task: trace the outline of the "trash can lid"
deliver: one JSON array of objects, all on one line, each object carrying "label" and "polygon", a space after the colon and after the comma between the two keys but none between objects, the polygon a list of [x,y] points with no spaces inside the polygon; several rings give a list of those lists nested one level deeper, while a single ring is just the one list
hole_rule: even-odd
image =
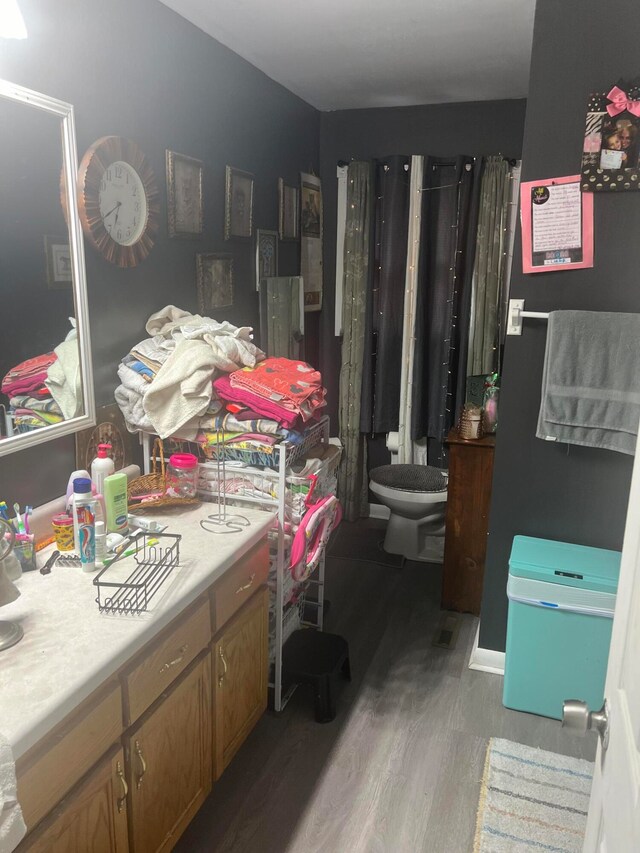
[{"label": "trash can lid", "polygon": [[618,582],[621,555],[619,551],[608,550],[557,541],[519,535],[514,536],[509,564],[509,575],[528,578],[603,592],[616,593]]}]

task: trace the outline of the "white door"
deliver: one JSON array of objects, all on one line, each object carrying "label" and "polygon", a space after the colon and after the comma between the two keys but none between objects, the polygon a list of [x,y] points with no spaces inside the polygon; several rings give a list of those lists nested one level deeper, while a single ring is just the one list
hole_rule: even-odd
[{"label": "white door", "polygon": [[640,849],[640,440],[637,446],[628,508],[619,582],[605,690],[609,716],[609,743],[606,751],[599,742],[583,853],[637,853]]}]

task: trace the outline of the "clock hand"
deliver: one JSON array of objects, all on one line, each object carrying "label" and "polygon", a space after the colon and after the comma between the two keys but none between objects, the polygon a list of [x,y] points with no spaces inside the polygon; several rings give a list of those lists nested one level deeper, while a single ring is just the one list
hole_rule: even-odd
[{"label": "clock hand", "polygon": [[[113,213],[113,212],[118,210],[122,203],[122,202],[119,201],[110,211],[102,216],[103,219],[105,219]],[[117,213],[116,215],[116,220],[117,218]]]}]

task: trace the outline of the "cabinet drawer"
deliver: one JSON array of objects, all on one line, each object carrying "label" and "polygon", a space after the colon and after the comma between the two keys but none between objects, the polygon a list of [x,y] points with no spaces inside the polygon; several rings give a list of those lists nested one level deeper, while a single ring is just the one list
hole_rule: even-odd
[{"label": "cabinet drawer", "polygon": [[211,592],[212,600],[212,619],[214,632],[219,631],[225,624],[260,587],[267,581],[269,562],[268,542],[265,540],[256,546],[227,571],[223,577],[215,584]]},{"label": "cabinet drawer", "polygon": [[122,730],[121,690],[117,683],[112,683],[84,703],[31,753],[17,763],[17,793],[27,827],[31,829],[39,820],[43,818],[120,737]]},{"label": "cabinet drawer", "polygon": [[130,668],[123,673],[123,684],[125,725],[129,725],[137,719],[208,644],[211,638],[211,628],[208,602],[206,598],[200,601],[191,612],[172,625],[151,648],[142,653]]}]

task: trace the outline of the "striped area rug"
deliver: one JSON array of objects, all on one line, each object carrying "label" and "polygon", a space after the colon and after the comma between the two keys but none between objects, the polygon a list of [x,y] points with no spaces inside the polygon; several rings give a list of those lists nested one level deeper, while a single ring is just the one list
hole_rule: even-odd
[{"label": "striped area rug", "polygon": [[479,804],[474,849],[474,853],[503,853],[517,851],[547,851],[555,853],[581,853],[594,766],[591,762],[533,748],[502,739],[491,739],[488,746]]}]

